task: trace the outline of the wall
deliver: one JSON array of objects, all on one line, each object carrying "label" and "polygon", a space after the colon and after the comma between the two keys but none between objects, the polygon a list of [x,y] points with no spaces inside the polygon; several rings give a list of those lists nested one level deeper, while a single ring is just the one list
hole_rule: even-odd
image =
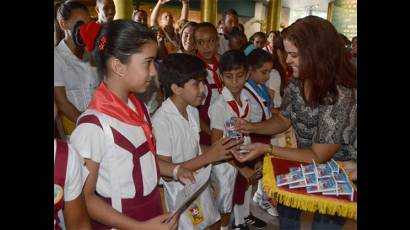
[{"label": "wall", "polygon": [[349,38],[350,40],[355,36],[357,35],[357,0],[336,0],[334,3],[334,8],[333,13],[332,24],[334,25],[338,32],[343,34]]}]

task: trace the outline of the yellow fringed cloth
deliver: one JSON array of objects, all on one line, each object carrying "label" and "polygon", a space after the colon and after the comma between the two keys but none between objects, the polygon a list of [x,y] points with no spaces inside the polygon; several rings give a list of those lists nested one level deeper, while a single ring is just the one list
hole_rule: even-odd
[{"label": "yellow fringed cloth", "polygon": [[340,195],[339,196],[333,195],[323,195],[319,193],[307,193],[305,187],[292,189],[287,186],[278,187],[276,184],[276,175],[284,174],[288,173],[290,167],[296,167],[300,166],[301,162],[291,161],[277,158],[265,155],[263,165],[263,177],[262,179],[263,189],[268,195],[270,197],[277,200],[282,205],[310,212],[315,212],[317,211],[322,214],[342,216],[341,217],[357,220],[357,190],[351,182],[354,192],[354,197],[352,202],[350,196]]}]

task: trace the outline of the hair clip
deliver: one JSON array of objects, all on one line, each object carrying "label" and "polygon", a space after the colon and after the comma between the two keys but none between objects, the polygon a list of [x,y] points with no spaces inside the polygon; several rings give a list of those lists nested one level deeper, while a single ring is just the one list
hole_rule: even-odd
[{"label": "hair clip", "polygon": [[98,45],[99,50],[102,50],[100,51],[104,50],[106,42],[106,35],[104,35],[101,39],[99,46]]}]

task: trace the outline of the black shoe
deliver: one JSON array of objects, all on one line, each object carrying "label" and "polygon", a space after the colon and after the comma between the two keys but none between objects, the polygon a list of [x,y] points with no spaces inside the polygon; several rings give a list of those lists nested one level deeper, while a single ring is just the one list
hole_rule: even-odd
[{"label": "black shoe", "polygon": [[244,224],[236,225],[234,224],[235,222],[232,223],[232,228],[235,230],[239,229],[240,230],[250,230],[250,229],[246,223]]},{"label": "black shoe", "polygon": [[247,217],[245,217],[245,222],[247,225],[251,225],[258,229],[262,229],[266,227],[267,226],[266,222],[265,222],[262,220],[254,216],[250,213],[251,214]]}]

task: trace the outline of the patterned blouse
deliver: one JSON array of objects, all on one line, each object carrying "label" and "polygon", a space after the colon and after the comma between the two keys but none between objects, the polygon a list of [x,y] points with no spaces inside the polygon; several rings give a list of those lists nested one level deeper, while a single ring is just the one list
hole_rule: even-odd
[{"label": "patterned blouse", "polygon": [[315,107],[311,107],[307,106],[303,98],[303,92],[302,81],[292,78],[288,86],[285,91],[281,107],[281,114],[290,120],[293,128],[295,132],[298,148],[310,148],[313,143],[332,144],[343,144],[333,157],[334,159],[343,161],[348,160],[352,160],[356,161],[357,157],[357,90],[352,90],[338,85],[339,96],[335,104],[331,105],[319,105]]}]

